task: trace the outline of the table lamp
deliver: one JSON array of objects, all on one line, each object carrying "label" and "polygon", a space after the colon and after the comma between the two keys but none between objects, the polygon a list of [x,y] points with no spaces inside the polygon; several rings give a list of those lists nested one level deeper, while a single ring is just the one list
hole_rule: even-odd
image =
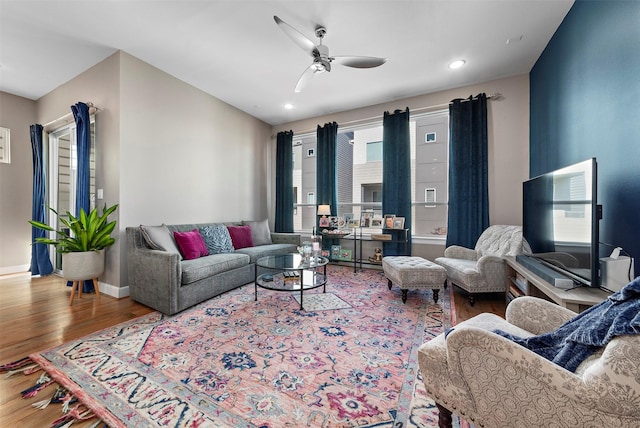
[{"label": "table lamp", "polygon": [[330,205],[320,205],[318,206],[317,215],[322,215],[324,219],[325,218],[331,215],[331,212]]}]

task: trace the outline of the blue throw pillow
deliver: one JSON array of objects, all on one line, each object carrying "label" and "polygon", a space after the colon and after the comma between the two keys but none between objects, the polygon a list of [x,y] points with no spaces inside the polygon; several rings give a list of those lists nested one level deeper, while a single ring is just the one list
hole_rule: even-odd
[{"label": "blue throw pillow", "polygon": [[234,252],[234,247],[230,235],[226,226],[221,224],[217,224],[213,225],[209,225],[198,228],[210,255],[215,254]]}]

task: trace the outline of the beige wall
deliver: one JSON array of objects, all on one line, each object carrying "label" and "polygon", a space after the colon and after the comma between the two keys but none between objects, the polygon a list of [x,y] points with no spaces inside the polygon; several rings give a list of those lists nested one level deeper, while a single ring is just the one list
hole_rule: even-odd
[{"label": "beige wall", "polygon": [[[5,181],[5,168],[2,168],[2,200],[3,228],[5,206],[25,214],[10,214],[15,217],[9,225],[15,228],[24,221],[25,225],[12,241],[20,241],[25,251],[11,265],[28,265],[30,261],[30,229],[26,220],[31,217],[31,156],[27,125],[35,122],[47,123],[70,112],[69,107],[79,101],[92,102],[100,109],[96,117],[96,136],[97,188],[104,189],[104,198],[98,205],[119,203],[120,207],[112,219],[118,220],[119,234],[115,245],[107,251],[107,266],[100,290],[119,297],[126,294],[126,248],[125,227],[142,224],[179,223],[236,220],[249,220],[267,218],[268,183],[264,179],[268,167],[267,156],[271,126],[123,52],[118,52],[35,102],[3,93],[0,100],[2,106],[10,102],[13,110],[13,98],[31,107],[31,111],[17,111],[16,126],[26,126],[25,140],[29,148],[22,157],[15,149],[12,153],[20,163],[26,162],[17,174]],[[5,192],[5,182],[26,182],[26,188],[20,192]],[[5,230],[2,229],[0,269],[10,266],[5,260]]]},{"label": "beige wall", "polygon": [[[464,98],[483,92],[487,94],[501,93],[504,99],[488,101],[489,168],[490,224],[522,224],[522,182],[528,179],[529,165],[529,75],[525,74],[517,76],[425,95],[418,96],[378,105],[284,124],[273,127],[272,134],[286,130],[293,130],[294,134],[308,132],[325,123],[335,121],[339,124],[347,124],[358,123],[369,118],[382,118],[384,111],[392,111],[408,107],[415,112],[423,112],[433,106],[441,109],[454,98]],[[432,259],[443,252],[443,244],[433,248],[429,245],[422,246],[414,245],[414,254]],[[273,138],[271,154],[275,160],[275,137]],[[273,174],[269,178],[273,186],[275,181]]]},{"label": "beige wall", "polygon": [[[269,125],[123,52],[121,59],[121,137],[120,170],[121,234],[125,227],[143,224],[166,224],[267,219],[267,184],[265,179],[267,164],[267,152],[271,129]],[[121,262],[123,279],[126,274],[125,250],[122,246]]]},{"label": "beige wall", "polygon": [[[108,251],[106,273],[103,280],[112,295],[126,295],[125,227],[145,224],[202,222],[269,218],[273,223],[275,140],[271,136],[281,130],[308,132],[320,124],[335,120],[339,123],[355,122],[372,117],[381,117],[383,111],[409,107],[414,111],[447,103],[452,99],[482,92],[503,94],[505,99],[489,101],[490,217],[492,223],[521,224],[521,183],[528,178],[529,88],[528,74],[306,120],[272,127],[123,52],[118,52],[35,102],[0,92],[0,126],[12,128],[12,164],[0,164],[0,274],[27,270],[30,261],[31,230],[26,222],[31,212],[31,153],[28,126],[33,123],[46,123],[68,113],[71,105],[79,101],[90,101],[100,108],[96,118],[98,176],[97,187],[104,189],[104,198],[98,205],[120,203],[117,216],[120,232],[116,245]],[[438,246],[415,246],[414,253],[432,258],[442,251]]]},{"label": "beige wall", "polygon": [[36,123],[36,102],[31,100],[6,93],[0,91],[0,126],[11,130],[11,164],[0,163],[0,274],[10,273],[28,270],[30,266],[31,246],[31,226],[26,222],[31,219],[32,199],[32,153],[29,126]]},{"label": "beige wall", "polygon": [[[95,201],[100,210],[104,205],[110,206],[119,202],[118,185],[119,179],[117,159],[120,143],[119,118],[120,118],[119,75],[120,61],[118,52],[37,100],[39,123],[46,124],[70,113],[70,106],[80,101],[93,103],[99,110],[96,116],[96,189],[104,189],[104,199]],[[121,240],[116,237],[116,244],[107,251],[105,273],[100,279],[102,292],[112,295],[117,294],[120,281],[118,256],[121,246]],[[120,221],[120,210],[116,210],[108,219]],[[46,130],[52,130],[64,124],[64,122],[47,126]]]}]

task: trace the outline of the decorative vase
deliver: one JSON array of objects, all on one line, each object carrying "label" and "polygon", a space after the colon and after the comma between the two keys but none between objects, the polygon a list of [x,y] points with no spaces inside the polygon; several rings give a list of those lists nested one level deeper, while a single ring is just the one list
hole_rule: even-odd
[{"label": "decorative vase", "polygon": [[314,261],[318,260],[321,255],[322,245],[322,236],[320,235],[312,235],[311,238],[312,246],[312,250]]},{"label": "decorative vase", "polygon": [[62,253],[62,265],[63,277],[70,281],[75,281],[88,280],[97,278],[104,272],[105,258],[105,249],[97,251]]},{"label": "decorative vase", "polygon": [[309,241],[304,241],[302,245],[302,251],[303,261],[304,263],[308,263],[311,261],[311,257],[313,252],[313,247],[311,242]]}]

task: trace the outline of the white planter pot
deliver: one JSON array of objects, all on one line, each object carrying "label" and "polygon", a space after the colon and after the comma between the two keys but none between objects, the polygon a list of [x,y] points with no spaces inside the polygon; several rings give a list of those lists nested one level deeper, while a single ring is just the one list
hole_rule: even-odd
[{"label": "white planter pot", "polygon": [[63,277],[68,280],[73,281],[88,280],[99,277],[104,272],[105,258],[105,249],[97,251],[62,253],[62,265]]}]

